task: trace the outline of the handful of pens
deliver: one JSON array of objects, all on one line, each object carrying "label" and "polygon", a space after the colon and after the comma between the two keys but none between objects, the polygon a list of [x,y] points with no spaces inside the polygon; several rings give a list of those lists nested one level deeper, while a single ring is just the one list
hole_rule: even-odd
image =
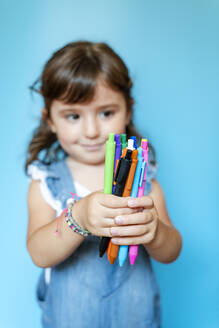
[{"label": "handful of pens", "polygon": [[[105,165],[104,174],[104,194],[111,194],[122,197],[126,197],[130,196],[135,197],[139,197],[144,196],[148,159],[148,143],[147,139],[141,139],[141,146],[137,148],[136,143],[136,137],[132,136],[127,143],[126,138],[126,134],[116,134],[110,133],[106,145]],[[138,254],[138,245],[133,245],[129,246],[121,245],[121,246],[113,244],[110,237],[102,237],[100,242],[99,251],[100,258],[107,251],[108,260],[113,265],[118,255],[119,265],[122,267],[126,260],[129,253],[129,260],[131,265],[135,265],[134,264]]]}]

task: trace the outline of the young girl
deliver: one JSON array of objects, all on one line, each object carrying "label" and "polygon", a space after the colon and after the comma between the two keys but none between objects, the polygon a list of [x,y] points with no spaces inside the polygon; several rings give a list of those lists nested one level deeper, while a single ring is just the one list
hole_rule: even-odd
[{"label": "young girl", "polygon": [[[145,196],[135,199],[103,194],[105,153],[105,143],[110,133],[126,133],[128,138],[132,135],[140,137],[134,127],[132,120],[134,102],[131,93],[132,83],[126,66],[120,57],[107,44],[82,41],[70,43],[54,53],[45,66],[41,76],[31,87],[42,95],[45,103],[40,123],[29,145],[25,168],[31,179],[28,195],[29,222],[27,236],[27,248],[34,263],[44,269],[38,282],[37,297],[43,313],[42,318],[43,328],[79,327],[122,328],[160,327],[160,305],[159,292],[150,261],[150,256],[159,262],[168,263],[174,261],[179,255],[181,248],[181,236],[172,224],[168,215],[162,190],[155,177],[157,165],[153,148],[149,144],[149,160],[146,184]],[[113,237],[112,242],[121,245],[139,245],[139,253],[134,266],[130,265],[128,259],[122,268],[116,262],[112,266],[105,255],[100,259],[99,254],[100,236]],[[70,229],[62,212],[68,205],[72,198],[71,191],[77,201],[72,208],[72,216],[80,227],[89,231],[90,235],[86,237]],[[57,219],[60,215],[60,219],[57,234]]]}]

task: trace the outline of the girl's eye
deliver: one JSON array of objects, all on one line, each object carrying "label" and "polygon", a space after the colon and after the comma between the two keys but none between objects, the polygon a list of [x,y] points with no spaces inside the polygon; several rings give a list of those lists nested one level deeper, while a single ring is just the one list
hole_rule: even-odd
[{"label": "girl's eye", "polygon": [[70,114],[65,117],[69,120],[75,120],[79,119],[80,116],[77,114]]},{"label": "girl's eye", "polygon": [[113,115],[115,113],[111,110],[108,110],[100,113],[101,117],[106,118],[107,118]]}]

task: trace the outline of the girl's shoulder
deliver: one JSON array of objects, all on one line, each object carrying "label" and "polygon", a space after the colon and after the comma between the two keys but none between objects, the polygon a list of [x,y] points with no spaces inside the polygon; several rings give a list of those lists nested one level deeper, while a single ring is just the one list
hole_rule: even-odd
[{"label": "girl's shoulder", "polygon": [[35,180],[40,180],[47,177],[58,178],[58,166],[60,166],[60,162],[53,162],[49,164],[46,164],[40,161],[41,160],[36,160],[29,164],[29,165],[27,169],[27,175],[31,178]]},{"label": "girl's shoulder", "polygon": [[68,191],[69,187],[68,186],[70,182],[69,181],[65,166],[64,160],[57,161],[50,164],[45,164],[39,160],[35,160],[28,166],[27,170],[27,174],[30,180],[38,180],[40,184],[40,190],[42,195],[45,200],[57,213],[61,213],[63,207],[65,203],[67,198],[71,196]]}]

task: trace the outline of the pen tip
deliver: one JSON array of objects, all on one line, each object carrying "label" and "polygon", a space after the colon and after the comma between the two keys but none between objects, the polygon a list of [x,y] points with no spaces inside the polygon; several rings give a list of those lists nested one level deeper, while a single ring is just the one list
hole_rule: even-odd
[{"label": "pen tip", "polygon": [[122,267],[124,263],[124,261],[120,260],[119,261],[119,266]]},{"label": "pen tip", "polygon": [[114,264],[115,260],[115,258],[114,258],[110,256],[108,257],[110,264]]},{"label": "pen tip", "polygon": [[129,257],[130,263],[130,265],[134,265],[136,258],[135,256],[131,256]]},{"label": "pen tip", "polygon": [[99,251],[99,257],[102,257],[104,253],[103,251]]}]

